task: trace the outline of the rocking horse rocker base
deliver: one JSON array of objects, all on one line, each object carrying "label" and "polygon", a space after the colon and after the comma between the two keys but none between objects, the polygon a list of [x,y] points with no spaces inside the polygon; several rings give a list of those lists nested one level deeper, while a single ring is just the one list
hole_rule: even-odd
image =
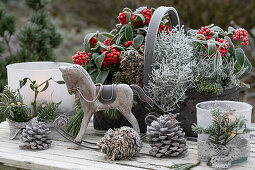
[{"label": "rocking horse rocker base", "polygon": [[75,142],[75,137],[71,135],[67,132],[66,132],[64,128],[65,128],[68,123],[68,119],[69,119],[68,117],[64,115],[60,115],[59,117],[55,119],[54,124],[53,122],[54,127],[59,134],[64,138],[69,141],[75,144],[85,148],[97,150],[99,149],[97,145],[97,143],[87,141],[83,140],[79,143]]},{"label": "rocking horse rocker base", "polygon": [[104,86],[100,84],[94,84],[90,76],[85,69],[78,65],[74,65],[69,67],[61,67],[59,68],[62,73],[62,75],[68,89],[69,94],[71,95],[75,93],[78,93],[82,107],[84,112],[84,116],[82,122],[80,130],[74,141],[77,143],[81,143],[89,122],[92,116],[95,112],[110,109],[116,109],[120,111],[123,115],[130,123],[136,132],[140,133],[140,129],[137,121],[131,110],[133,103],[133,93],[132,89],[138,92],[138,94],[141,100],[148,103],[152,108],[153,102],[144,92],[139,86],[135,85],[120,84],[116,85],[108,85]]}]

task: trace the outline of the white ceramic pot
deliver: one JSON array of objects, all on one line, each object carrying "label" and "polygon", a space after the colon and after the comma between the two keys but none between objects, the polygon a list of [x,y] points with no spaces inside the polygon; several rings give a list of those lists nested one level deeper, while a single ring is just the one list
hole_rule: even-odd
[{"label": "white ceramic pot", "polygon": [[[32,81],[36,80],[38,84],[39,84],[51,77],[56,81],[63,81],[62,74],[58,67],[63,66],[69,66],[73,64],[59,62],[26,62],[22,63],[9,64],[7,67],[8,85],[13,89],[19,88],[19,80],[23,80],[23,78],[29,77]],[[57,103],[61,101],[60,108],[62,112],[71,112],[74,108],[75,96],[69,94],[67,88],[65,84],[58,84],[53,81],[49,81],[49,86],[47,90],[40,93],[37,98],[37,103],[45,102],[49,102],[53,101]],[[30,88],[28,81],[25,86],[20,90],[21,94],[24,98],[24,103],[30,106],[32,101],[34,100],[34,92]]]},{"label": "white ceramic pot", "polygon": [[8,122],[10,131],[9,135],[9,139],[13,140],[13,139],[17,138],[22,129],[25,129],[26,127],[30,122],[31,121],[27,122],[16,122],[11,120],[7,118],[6,121]]}]

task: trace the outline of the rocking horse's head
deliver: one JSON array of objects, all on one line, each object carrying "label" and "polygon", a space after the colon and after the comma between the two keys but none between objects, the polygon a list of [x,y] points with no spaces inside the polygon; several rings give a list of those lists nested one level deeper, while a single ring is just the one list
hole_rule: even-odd
[{"label": "rocking horse's head", "polygon": [[73,65],[68,67],[64,66],[59,67],[59,70],[62,72],[62,76],[66,84],[69,94],[71,95],[75,93],[77,88],[77,83],[79,82],[80,76],[79,68],[77,67],[81,67],[77,65]]}]

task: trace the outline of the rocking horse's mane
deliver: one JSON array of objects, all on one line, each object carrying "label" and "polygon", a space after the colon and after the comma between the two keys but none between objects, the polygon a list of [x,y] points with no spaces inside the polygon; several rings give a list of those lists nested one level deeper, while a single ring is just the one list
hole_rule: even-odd
[{"label": "rocking horse's mane", "polygon": [[75,69],[82,73],[82,74],[86,76],[88,82],[92,85],[94,85],[94,84],[90,76],[86,70],[82,67],[79,65],[73,65],[68,68],[70,69]]}]

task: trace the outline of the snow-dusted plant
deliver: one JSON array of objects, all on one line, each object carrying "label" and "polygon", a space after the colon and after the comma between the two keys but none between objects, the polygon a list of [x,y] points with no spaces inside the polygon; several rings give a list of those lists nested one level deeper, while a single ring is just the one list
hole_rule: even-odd
[{"label": "snow-dusted plant", "polygon": [[154,55],[155,60],[152,69],[152,73],[149,80],[148,85],[144,88],[147,93],[156,103],[164,112],[169,112],[175,109],[178,103],[184,101],[186,97],[185,93],[190,88],[194,87],[194,78],[192,68],[195,67],[195,61],[192,56],[193,56],[192,49],[193,51],[192,43],[185,33],[183,27],[179,29],[175,28],[169,33],[163,32],[158,35],[155,46]]},{"label": "snow-dusted plant", "polygon": [[217,80],[216,82],[216,77],[220,77],[214,72],[214,66],[213,68],[214,62],[214,58],[208,57],[206,51],[201,50],[201,47],[196,45],[197,44],[193,44],[193,60],[195,61],[195,65],[192,68],[195,86],[196,91],[202,93],[206,94],[210,93],[214,93],[218,94],[222,92],[222,91],[223,90],[221,85]]},{"label": "snow-dusted plant", "polygon": [[210,57],[207,55],[207,51],[203,51],[197,46],[193,44],[193,57],[195,61],[195,65],[192,69],[195,83],[195,87],[196,91],[202,93],[207,94],[212,93],[221,94],[224,88],[229,88],[234,86],[245,87],[243,86],[248,87],[247,85],[239,80],[240,76],[246,71],[247,71],[247,68],[242,68],[238,71],[237,72],[235,67],[237,63],[233,58],[223,58],[218,54],[217,53],[215,57]]},{"label": "snow-dusted plant", "polygon": [[244,52],[240,47],[249,44],[248,39],[248,32],[242,28],[236,29],[229,27],[227,32],[219,27],[213,25],[205,26],[198,30],[189,30],[188,34],[192,39],[194,47],[193,55],[196,60],[197,65],[193,70],[194,76],[198,78],[195,83],[196,85],[196,91],[203,93],[216,93],[220,94],[224,89],[232,88],[233,86],[244,87],[250,87],[240,80],[240,76],[246,72],[250,72],[252,68],[251,64]]}]

